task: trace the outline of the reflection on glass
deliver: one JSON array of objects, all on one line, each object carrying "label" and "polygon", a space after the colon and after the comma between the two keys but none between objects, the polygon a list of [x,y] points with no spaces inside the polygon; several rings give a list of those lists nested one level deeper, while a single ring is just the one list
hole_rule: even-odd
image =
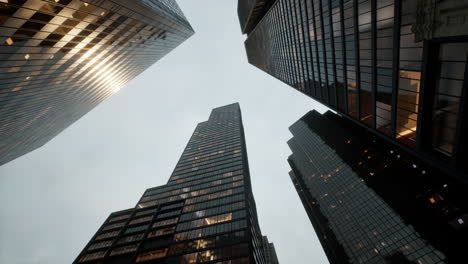
[{"label": "reflection on glass", "polygon": [[417,2],[409,0],[402,0],[401,7],[402,17],[406,18],[401,20],[400,31],[400,53],[398,87],[396,126],[396,139],[402,143],[410,147],[416,147],[417,126],[420,89],[422,54],[422,48],[423,42],[416,42],[414,34],[411,29],[413,21],[415,18],[417,7]]},{"label": "reflection on glass", "polygon": [[[93,1],[96,5],[78,0],[43,1],[37,0],[22,0],[8,1],[0,1],[0,106],[0,138],[15,138],[9,141],[0,141],[0,164],[22,155],[42,145],[105,99],[121,89],[127,83],[194,33],[186,21],[178,20],[158,9],[149,9],[143,10],[140,1],[131,1],[126,7],[120,6],[116,9],[116,4],[111,1]],[[35,120],[35,115],[48,108],[48,112]],[[146,16],[136,14],[141,12],[154,15],[154,19],[150,19]],[[36,136],[43,135],[42,139]]]},{"label": "reflection on glass", "polygon": [[165,257],[167,254],[168,248],[163,248],[165,249],[159,249],[144,253],[138,255],[136,261],[138,263],[150,260],[161,258]]},{"label": "reflection on glass", "polygon": [[432,112],[432,146],[436,151],[448,156],[452,156],[457,128],[457,122],[459,118],[460,102],[464,83],[465,71],[468,54],[468,43],[445,43],[440,45],[439,58],[440,71],[437,77],[433,111]]}]

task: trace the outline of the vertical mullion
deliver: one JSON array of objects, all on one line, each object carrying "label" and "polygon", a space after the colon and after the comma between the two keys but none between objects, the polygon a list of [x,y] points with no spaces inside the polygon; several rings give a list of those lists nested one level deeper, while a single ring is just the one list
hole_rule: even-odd
[{"label": "vertical mullion", "polygon": [[318,72],[317,76],[318,88],[317,90],[319,95],[319,99],[325,104],[325,102],[323,102],[324,97],[322,93],[323,92],[321,88],[322,86],[321,81],[322,83],[321,76],[321,72],[319,54],[318,48],[317,31],[316,23],[315,18],[316,18],[315,9],[315,5],[312,0],[310,0],[311,6],[313,26],[314,26],[314,35],[315,49],[317,72]]},{"label": "vertical mullion", "polygon": [[310,69],[312,76],[311,84],[312,86],[312,92],[313,96],[317,99],[317,95],[316,90],[317,88],[315,84],[316,77],[315,76],[313,58],[313,52],[310,35],[310,25],[309,23],[310,19],[308,11],[309,9],[307,5],[312,2],[310,1],[302,1],[304,2],[305,14],[305,22],[307,27],[306,34],[303,36],[307,36],[307,44],[309,50],[310,60],[310,65],[311,69]]},{"label": "vertical mullion", "polygon": [[[440,62],[436,59],[432,58],[430,52],[431,48],[428,41],[424,41],[423,51],[421,80],[420,83],[420,98],[418,108],[418,115],[416,137],[416,150],[420,151],[424,151],[425,144],[430,142],[427,135],[432,133],[431,128],[430,121],[432,117],[432,97],[435,93],[435,89],[433,89],[436,80],[427,74],[431,71],[431,67],[436,70],[436,72],[440,71],[439,66]],[[429,79],[431,81],[429,84]],[[438,55],[438,51],[436,54]]]},{"label": "vertical mullion", "polygon": [[[313,75],[313,64],[309,63],[310,55],[311,57],[310,41],[308,29],[308,19],[306,13],[307,12],[306,1],[299,0],[298,2],[300,15],[301,27],[303,38],[303,45],[302,45],[304,52],[304,63],[306,66],[306,73],[307,83],[306,81],[307,89],[307,94],[311,96],[315,94],[313,94],[312,81],[313,77],[309,79],[309,76]],[[306,28],[308,30],[305,30],[305,26]]]},{"label": "vertical mullion", "polygon": [[391,111],[391,129],[390,134],[392,138],[396,138],[397,103],[398,97],[399,75],[399,60],[400,38],[401,16],[401,9],[400,0],[395,0],[394,15],[393,41],[393,63],[392,88]]},{"label": "vertical mullion", "polygon": [[451,162],[451,166],[459,168],[466,171],[468,167],[466,163],[466,158],[468,141],[465,136],[468,134],[467,116],[468,110],[467,106],[468,94],[468,60],[466,65],[465,63],[465,69],[463,87],[460,102],[460,107],[458,112],[457,129],[454,142],[455,142],[454,147],[453,157]]},{"label": "vertical mullion", "polygon": [[292,29],[293,23],[292,19],[291,18],[291,10],[290,3],[289,1],[285,1],[286,5],[285,12],[286,10],[286,22],[287,24],[286,31],[288,35],[288,44],[291,56],[290,58],[292,61],[292,67],[294,79],[294,83],[293,87],[297,89],[297,86],[299,82],[299,77],[298,79],[299,74],[298,72],[299,68],[296,60],[297,52],[298,51],[294,52],[294,34]]},{"label": "vertical mullion", "polygon": [[344,20],[344,5],[343,0],[339,0],[340,11],[340,15],[341,23],[340,21],[341,29],[342,48],[343,66],[343,85],[344,95],[343,93],[344,99],[344,113],[348,114],[348,89],[347,70],[347,66],[346,45],[346,38]]},{"label": "vertical mullion", "polygon": [[356,59],[355,63],[356,67],[355,74],[356,72],[356,105],[357,120],[361,120],[360,105],[360,84],[361,80],[360,75],[360,67],[359,46],[360,37],[359,30],[359,25],[358,18],[359,20],[358,4],[358,0],[353,0],[354,23],[355,39],[355,53]]},{"label": "vertical mullion", "polygon": [[371,63],[372,67],[371,72],[372,72],[371,87],[371,105],[372,121],[371,126],[376,129],[377,128],[376,123],[376,101],[377,95],[376,97],[377,89],[377,65],[376,61],[377,59],[377,45],[376,41],[377,37],[377,13],[376,0],[371,0],[371,58],[372,62]]},{"label": "vertical mullion", "polygon": [[287,75],[287,83],[292,86],[293,86],[293,70],[291,64],[291,56],[289,48],[286,33],[287,35],[287,22],[285,19],[285,10],[283,1],[279,1],[281,13],[279,14],[279,18],[280,24],[279,22],[281,33],[281,37],[283,44],[283,50],[285,58],[285,63]]},{"label": "vertical mullion", "polygon": [[330,106],[330,96],[328,84],[328,75],[327,62],[326,49],[325,32],[324,27],[323,8],[322,1],[328,1],[326,0],[319,0],[319,6],[320,16],[321,26],[322,44],[322,48],[324,68],[325,74],[324,72],[325,80],[325,86],[326,102],[327,106]]},{"label": "vertical mullion", "polygon": [[[306,63],[307,59],[306,58],[306,49],[305,36],[303,27],[302,14],[301,15],[302,10],[300,6],[300,1],[302,0],[293,0],[295,4],[293,10],[294,8],[294,15],[296,23],[295,30],[296,30],[300,29],[302,33],[302,44],[299,37],[296,38],[298,49],[301,51],[300,62],[302,70],[302,80],[304,88],[303,92],[307,94],[308,95],[310,95],[310,93],[308,85],[308,63]],[[299,33],[298,31],[297,36]]]},{"label": "vertical mullion", "polygon": [[334,31],[333,24],[332,2],[332,0],[328,0],[329,12],[329,23],[330,35],[330,39],[332,50],[331,52],[332,56],[331,62],[332,66],[334,83],[332,87],[329,88],[335,90],[334,102],[335,100],[335,109],[339,110],[338,93],[337,83],[336,68],[335,45]]}]

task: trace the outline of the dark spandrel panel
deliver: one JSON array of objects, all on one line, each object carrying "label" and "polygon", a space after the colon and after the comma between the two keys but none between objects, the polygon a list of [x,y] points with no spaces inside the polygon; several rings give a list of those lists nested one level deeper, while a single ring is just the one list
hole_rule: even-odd
[{"label": "dark spandrel panel", "polygon": [[[466,236],[467,228],[465,221],[468,211],[466,203],[468,186],[464,183],[453,179],[438,169],[372,134],[349,120],[329,112],[323,115],[314,111],[308,113],[290,128],[294,137],[288,143],[293,153],[289,159],[292,170],[291,177],[320,240],[331,262],[335,259],[348,259],[347,263],[361,262],[386,263],[390,260],[400,263],[457,263],[464,258],[468,240]],[[341,133],[330,133],[333,131],[341,131]],[[314,157],[312,163],[310,157]]]},{"label": "dark spandrel panel", "polygon": [[[0,164],[6,163],[43,145],[104,100],[121,89],[125,84],[168,53],[194,33],[188,22],[180,22],[163,9],[143,7],[137,2],[126,2],[123,6],[111,1],[46,1],[32,0],[30,1],[8,1],[1,3],[0,40]],[[172,1],[165,1],[167,5],[176,11],[177,5]]]}]

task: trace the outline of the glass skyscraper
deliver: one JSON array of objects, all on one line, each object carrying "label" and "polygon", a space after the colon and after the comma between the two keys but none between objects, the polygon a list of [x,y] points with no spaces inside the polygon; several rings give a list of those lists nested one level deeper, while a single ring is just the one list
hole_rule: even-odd
[{"label": "glass skyscraper", "polygon": [[293,137],[288,143],[293,153],[288,160],[292,169],[290,176],[328,258],[331,264],[358,263],[424,264],[446,263],[465,263],[467,259],[468,235],[468,184],[441,171],[437,168],[381,138],[358,124],[348,119],[330,112],[322,115],[315,111],[311,111],[290,127]]},{"label": "glass skyscraper", "polygon": [[289,0],[267,1],[239,0],[238,11],[242,32],[248,34],[245,45],[249,62],[260,69],[361,125],[424,159],[433,163],[450,174],[468,179],[468,168],[465,159],[468,149],[466,137],[468,133],[467,114],[468,81],[466,64],[468,59],[468,11],[463,1],[371,0]]},{"label": "glass skyscraper", "polygon": [[166,185],[147,189],[134,208],[129,209],[111,214],[81,253],[74,263],[155,263],[174,264],[205,263],[228,264],[267,264],[252,191],[240,108],[237,103],[213,109],[208,121],[199,123]]},{"label": "glass skyscraper", "polygon": [[43,145],[108,97],[115,93],[129,81],[135,77],[191,36],[194,32],[174,0],[30,0],[1,0],[0,5],[0,166]]},{"label": "glass skyscraper", "polygon": [[271,242],[269,242],[268,238],[265,236],[263,236],[263,246],[265,254],[266,262],[268,264],[278,264],[279,262],[277,257],[275,248],[273,243]]}]

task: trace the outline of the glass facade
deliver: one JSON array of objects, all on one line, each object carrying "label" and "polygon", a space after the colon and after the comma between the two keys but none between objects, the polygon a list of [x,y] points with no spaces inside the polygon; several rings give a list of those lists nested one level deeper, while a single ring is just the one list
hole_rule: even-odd
[{"label": "glass facade", "polygon": [[288,143],[293,153],[288,160],[292,169],[290,175],[320,241],[331,263],[384,263],[405,264],[462,263],[466,261],[466,248],[468,248],[468,210],[467,201],[468,185],[461,181],[452,179],[436,168],[370,132],[366,128],[338,115],[328,112],[322,115],[315,111],[311,111],[290,127],[293,137]]},{"label": "glass facade", "polygon": [[[460,177],[468,178],[468,172],[461,162],[466,151],[466,143],[458,144],[468,132],[465,118],[467,93],[464,94],[468,35],[421,40],[416,31],[425,25],[415,25],[424,15],[424,1],[406,0],[277,0],[248,34],[245,43],[248,59],[251,64],[268,73],[296,89],[382,136],[430,161]],[[454,59],[453,54],[461,54]],[[245,1],[239,0],[239,6]]]},{"label": "glass facade", "polygon": [[172,50],[193,34],[193,30],[173,0],[136,0],[132,1],[116,0],[5,0],[0,3],[0,165],[40,147],[101,102],[116,92],[128,82]]},{"label": "glass facade", "polygon": [[265,254],[266,263],[269,264],[277,264],[279,263],[278,260],[276,253],[276,251],[273,243],[269,242],[267,237],[265,236],[263,236],[263,246]]},{"label": "glass facade", "polygon": [[135,208],[111,214],[74,263],[187,263],[246,264],[250,263],[267,264],[251,186],[240,108],[238,104],[232,104],[213,110],[208,121],[199,123],[166,185],[147,189]]},{"label": "glass facade", "polygon": [[238,15],[241,26],[242,33],[246,33],[250,32],[268,10],[275,1],[276,0],[240,0],[238,7]]}]

